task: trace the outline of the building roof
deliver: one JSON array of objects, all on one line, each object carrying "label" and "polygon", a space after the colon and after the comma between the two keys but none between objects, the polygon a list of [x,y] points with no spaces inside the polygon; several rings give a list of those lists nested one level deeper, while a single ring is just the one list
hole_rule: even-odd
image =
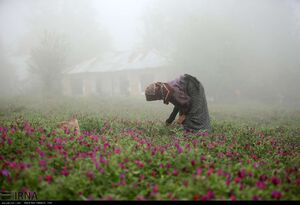
[{"label": "building roof", "polygon": [[155,68],[164,66],[168,64],[167,60],[161,56],[152,51],[153,52],[127,52],[121,51],[123,52],[113,52],[107,53],[100,57],[95,57],[85,61],[67,70],[65,73],[69,74],[97,72],[107,72],[112,71],[129,70],[133,70],[151,68]]}]

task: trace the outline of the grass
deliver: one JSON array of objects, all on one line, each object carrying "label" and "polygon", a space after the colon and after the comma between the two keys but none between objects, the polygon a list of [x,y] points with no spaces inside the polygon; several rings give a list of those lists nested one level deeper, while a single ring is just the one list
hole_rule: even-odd
[{"label": "grass", "polygon": [[[40,200],[147,200],[300,200],[300,174],[299,170],[300,160],[300,110],[295,108],[286,108],[256,104],[237,104],[233,105],[209,104],[213,134],[201,133],[186,136],[180,126],[175,124],[169,127],[164,126],[164,122],[172,110],[172,105],[167,106],[160,102],[145,102],[143,98],[111,98],[107,99],[91,98],[74,98],[53,99],[31,98],[0,99],[0,133],[1,139],[0,160],[0,184],[2,191],[16,191],[35,192]],[[68,119],[73,113],[77,115],[81,130],[80,135],[70,131],[56,129],[57,122]]]}]

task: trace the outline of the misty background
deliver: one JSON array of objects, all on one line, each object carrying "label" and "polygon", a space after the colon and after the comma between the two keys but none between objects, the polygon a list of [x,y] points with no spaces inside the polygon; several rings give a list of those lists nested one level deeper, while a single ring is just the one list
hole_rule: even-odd
[{"label": "misty background", "polygon": [[[93,1],[75,0],[0,0],[0,98],[15,96],[30,96],[43,95],[60,97],[64,95],[63,88],[64,75],[75,67],[95,57],[105,62],[110,60],[108,53],[123,51],[139,54],[151,52],[165,59],[168,64],[163,66],[170,75],[164,75],[161,80],[172,80],[177,75],[187,73],[196,76],[204,86],[209,103],[259,102],[299,107],[300,103],[300,57],[300,1],[292,0],[175,0],[97,0]],[[152,80],[160,80],[159,77],[151,78],[146,77],[141,90]],[[118,81],[122,81],[121,87],[129,83],[119,76]]]}]

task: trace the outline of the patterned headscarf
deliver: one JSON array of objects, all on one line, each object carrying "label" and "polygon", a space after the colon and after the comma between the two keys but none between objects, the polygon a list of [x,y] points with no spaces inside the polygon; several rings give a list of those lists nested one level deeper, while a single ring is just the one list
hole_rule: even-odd
[{"label": "patterned headscarf", "polygon": [[160,100],[162,99],[161,86],[162,83],[158,83],[160,82],[156,83],[153,83],[146,87],[145,92],[146,100],[149,101]]},{"label": "patterned headscarf", "polygon": [[148,86],[145,91],[146,99],[147,101],[162,100],[163,100],[165,104],[167,104],[169,103],[170,95],[170,89],[166,86],[168,86],[166,83],[158,82],[154,83],[153,83]]}]

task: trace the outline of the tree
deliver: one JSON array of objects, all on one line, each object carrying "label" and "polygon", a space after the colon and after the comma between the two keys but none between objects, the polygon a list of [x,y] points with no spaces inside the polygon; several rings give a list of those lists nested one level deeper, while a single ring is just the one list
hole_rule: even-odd
[{"label": "tree", "polygon": [[60,35],[54,32],[45,31],[45,32],[40,40],[40,44],[36,47],[32,49],[29,62],[30,66],[30,70],[32,74],[34,74],[38,77],[39,83],[42,93],[47,94],[53,95],[57,95],[61,94],[61,87],[62,73],[65,68],[67,59],[67,43],[65,39]]},{"label": "tree", "polygon": [[19,48],[20,52],[26,54],[30,52],[31,48],[36,47],[39,42],[37,41],[44,32],[45,30],[61,34],[68,40],[68,50],[66,62],[66,66],[72,66],[95,56],[100,56],[106,51],[111,49],[111,40],[109,34],[101,24],[95,14],[96,14],[91,1],[73,0],[55,0],[51,1],[28,1],[27,5],[32,12],[30,17],[28,18],[29,22],[29,31],[23,40]]},{"label": "tree", "polygon": [[16,80],[16,75],[14,66],[11,64],[7,56],[7,51],[5,50],[3,45],[1,41],[0,43],[0,54],[1,52],[0,59],[0,97],[8,96],[13,94],[14,88],[14,83]]},{"label": "tree", "polygon": [[50,94],[59,94],[61,85],[61,72],[65,69],[69,69],[78,64],[93,57],[100,56],[106,51],[110,49],[111,45],[110,38],[108,34],[98,21],[93,8],[92,1],[72,0],[35,1],[34,1],[28,0],[26,5],[31,12],[27,22],[29,22],[27,35],[25,35],[19,47],[19,55],[30,55],[29,70],[32,74],[35,74],[31,80],[34,89],[38,87],[36,85],[40,86],[40,91],[44,92],[49,90]]}]

